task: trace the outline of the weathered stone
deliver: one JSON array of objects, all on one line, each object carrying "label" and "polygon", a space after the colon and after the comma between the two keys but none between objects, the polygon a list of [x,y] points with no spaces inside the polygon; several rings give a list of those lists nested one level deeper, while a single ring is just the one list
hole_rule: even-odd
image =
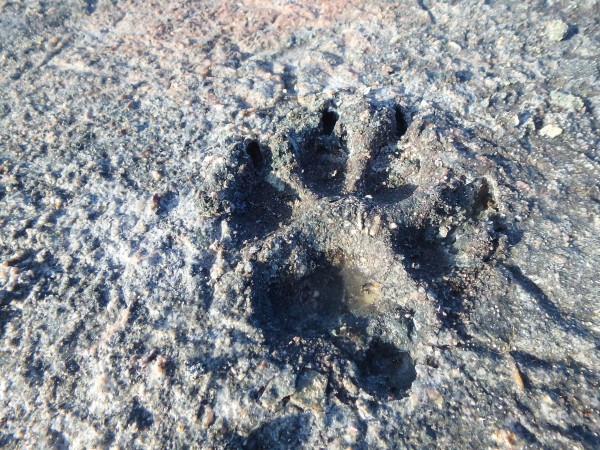
[{"label": "weathered stone", "polygon": [[325,398],[325,394],[327,386],[327,377],[314,370],[310,370],[298,376],[296,392],[290,397],[290,402],[298,406],[303,409],[318,409],[323,406]]},{"label": "weathered stone", "polygon": [[548,39],[551,41],[557,42],[563,40],[568,30],[568,25],[560,20],[552,20],[547,23],[545,32]]},{"label": "weathered stone", "polygon": [[291,373],[284,373],[278,375],[269,382],[260,398],[262,404],[266,407],[272,408],[276,406],[285,398],[291,395],[295,392],[295,384],[296,376]]},{"label": "weathered stone", "polygon": [[559,136],[564,131],[559,126],[552,124],[551,124],[544,126],[540,131],[540,135],[552,138]]}]

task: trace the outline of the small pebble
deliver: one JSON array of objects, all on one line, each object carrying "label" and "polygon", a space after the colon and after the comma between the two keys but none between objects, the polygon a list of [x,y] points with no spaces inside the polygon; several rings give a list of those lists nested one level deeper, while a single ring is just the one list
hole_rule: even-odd
[{"label": "small pebble", "polygon": [[279,404],[282,400],[284,398],[291,395],[295,392],[295,381],[296,377],[291,373],[283,373],[272,379],[266,387],[260,399],[263,406],[271,408]]},{"label": "small pebble", "polygon": [[563,130],[559,127],[555,125],[546,125],[539,131],[540,135],[550,138],[554,138],[562,134]]},{"label": "small pebble", "polygon": [[215,421],[215,416],[213,408],[209,405],[210,406],[207,406],[204,412],[201,424],[204,429],[206,429],[210,427]]},{"label": "small pebble", "polygon": [[392,74],[394,72],[394,68],[392,66],[386,65],[382,67],[382,69],[385,74]]},{"label": "small pebble", "polygon": [[369,235],[373,237],[378,235],[381,227],[382,219],[381,221],[381,216],[377,215],[373,218],[373,222],[371,228],[369,232]]},{"label": "small pebble", "polygon": [[547,37],[550,41],[557,42],[562,41],[566,35],[568,30],[568,25],[560,20],[552,20],[547,23],[545,32]]}]

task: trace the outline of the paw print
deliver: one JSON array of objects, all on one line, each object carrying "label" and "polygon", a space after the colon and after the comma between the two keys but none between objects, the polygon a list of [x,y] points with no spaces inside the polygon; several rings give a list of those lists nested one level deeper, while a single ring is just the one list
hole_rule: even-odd
[{"label": "paw print", "polygon": [[288,113],[289,120],[270,141],[242,140],[234,145],[232,161],[222,174],[218,197],[229,206],[221,208],[242,248],[241,258],[253,267],[246,286],[251,302],[251,319],[261,330],[274,358],[295,368],[299,375],[305,367],[329,374],[329,394],[348,402],[362,391],[378,400],[403,398],[417,376],[413,356],[445,327],[464,334],[462,316],[468,312],[462,298],[469,282],[493,255],[498,246],[498,223],[493,221],[497,203],[492,182],[485,178],[470,180],[451,172],[433,185],[425,170],[430,166],[404,156],[405,148],[419,138],[418,115],[402,103],[350,97],[323,104],[314,111],[302,109]]}]

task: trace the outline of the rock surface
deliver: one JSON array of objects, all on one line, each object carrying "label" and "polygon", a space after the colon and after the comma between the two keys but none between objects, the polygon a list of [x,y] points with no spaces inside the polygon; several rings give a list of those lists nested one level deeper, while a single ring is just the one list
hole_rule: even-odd
[{"label": "rock surface", "polygon": [[11,448],[424,448],[600,448],[600,316],[598,259],[600,253],[598,1],[345,2],[202,2],[38,1],[0,1],[0,446]]}]

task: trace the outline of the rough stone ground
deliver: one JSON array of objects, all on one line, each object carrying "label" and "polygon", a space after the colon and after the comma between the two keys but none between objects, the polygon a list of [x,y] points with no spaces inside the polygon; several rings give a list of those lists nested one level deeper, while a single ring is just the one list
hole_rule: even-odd
[{"label": "rough stone ground", "polygon": [[600,12],[597,1],[344,2],[226,1],[2,1],[0,14],[0,446],[8,448],[541,448],[600,448],[599,185],[598,122],[600,118],[599,64]]}]

